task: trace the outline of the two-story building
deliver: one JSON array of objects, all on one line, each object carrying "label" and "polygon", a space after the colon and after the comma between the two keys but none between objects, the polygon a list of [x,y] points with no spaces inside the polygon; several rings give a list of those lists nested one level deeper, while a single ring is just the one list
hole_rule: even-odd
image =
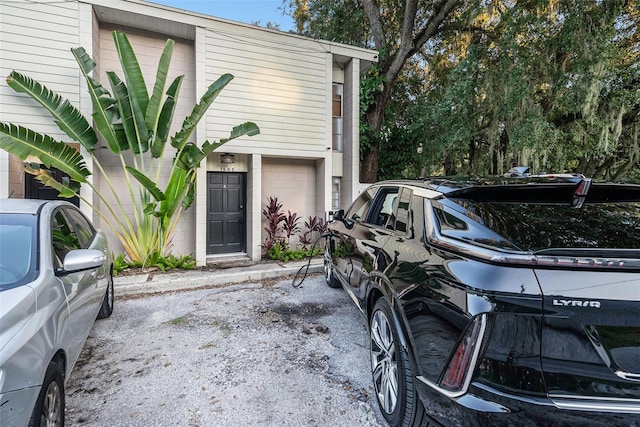
[{"label": "two-story building", "polygon": [[[313,40],[282,32],[189,12],[138,0],[73,0],[51,2],[23,0],[0,3],[0,75],[5,77],[14,69],[39,81],[69,100],[87,117],[91,117],[92,107],[85,81],[70,51],[74,47],[83,46],[97,63],[96,77],[108,88],[105,71],[121,71],[111,34],[116,29],[127,33],[149,84],[153,84],[157,64],[166,38],[176,40],[169,79],[185,74],[173,127],[178,128],[209,85],[225,72],[236,76],[216,100],[196,129],[195,141],[216,140],[227,137],[232,127],[246,121],[255,122],[261,129],[260,135],[233,140],[208,157],[198,170],[196,202],[183,214],[171,250],[176,254],[193,254],[200,265],[220,255],[245,254],[253,260],[259,260],[264,236],[261,210],[268,196],[278,197],[286,209],[297,212],[301,217],[321,216],[353,199],[359,190],[359,80],[361,73],[377,60],[377,52],[320,40]],[[3,80],[0,84],[0,121],[19,124],[64,140],[69,140],[55,125],[48,114],[30,98],[16,94]],[[20,160],[0,149],[0,197],[46,197],[46,191],[25,174]],[[105,153],[101,161],[117,184],[126,185],[117,173],[119,165]],[[99,207],[101,202],[86,188],[82,188],[81,195]],[[105,232],[110,231],[81,201],[80,205]],[[110,240],[116,253],[123,249],[111,233]],[[93,173],[93,183],[100,186],[100,174]]]}]

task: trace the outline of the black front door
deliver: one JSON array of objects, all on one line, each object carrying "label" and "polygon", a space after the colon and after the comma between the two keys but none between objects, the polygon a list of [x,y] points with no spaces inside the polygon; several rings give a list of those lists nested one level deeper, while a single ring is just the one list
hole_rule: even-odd
[{"label": "black front door", "polygon": [[[59,197],[59,191],[51,187],[46,186],[36,179],[34,175],[24,172],[25,181],[25,199],[32,199],[57,200],[65,200],[70,202],[79,207],[79,197],[75,196],[69,199]],[[68,177],[68,175],[53,167],[48,169],[55,180],[60,182],[64,177]],[[40,166],[44,168],[44,165]]]},{"label": "black front door", "polygon": [[246,252],[245,195],[245,173],[238,173],[208,172],[207,229],[207,254]]}]

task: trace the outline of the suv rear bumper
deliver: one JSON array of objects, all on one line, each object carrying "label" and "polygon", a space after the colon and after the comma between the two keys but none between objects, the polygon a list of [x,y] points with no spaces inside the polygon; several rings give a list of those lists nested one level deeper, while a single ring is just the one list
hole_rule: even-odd
[{"label": "suv rear bumper", "polygon": [[547,397],[533,397],[506,393],[476,382],[471,384],[468,393],[456,398],[448,398],[420,380],[416,382],[420,397],[428,413],[433,420],[444,426],[540,426],[569,426],[602,427],[631,426],[640,427],[640,402],[636,400],[611,400],[558,397],[551,399]]}]

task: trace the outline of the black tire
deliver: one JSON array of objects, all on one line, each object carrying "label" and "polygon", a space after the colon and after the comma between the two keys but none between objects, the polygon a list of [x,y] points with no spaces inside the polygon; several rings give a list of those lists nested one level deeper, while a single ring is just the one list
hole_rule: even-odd
[{"label": "black tire", "polygon": [[424,408],[417,394],[414,382],[415,378],[409,359],[409,355],[400,343],[401,331],[399,331],[394,320],[392,308],[384,298],[380,298],[376,303],[372,312],[369,328],[370,334],[370,348],[372,375],[378,404],[384,417],[391,427],[402,427],[425,426],[429,424]]},{"label": "black tire", "polygon": [[114,306],[114,285],[113,274],[112,269],[109,274],[108,282],[106,292],[105,292],[101,307],[97,317],[99,319],[107,318],[111,316]]},{"label": "black tire", "polygon": [[49,363],[45,376],[44,381],[30,419],[28,427],[64,427],[65,409],[64,383],[62,369],[58,364],[53,361]]},{"label": "black tire", "polygon": [[332,262],[328,247],[326,247],[324,255],[324,274],[327,285],[332,288],[340,288],[341,284],[335,276],[334,268]]}]

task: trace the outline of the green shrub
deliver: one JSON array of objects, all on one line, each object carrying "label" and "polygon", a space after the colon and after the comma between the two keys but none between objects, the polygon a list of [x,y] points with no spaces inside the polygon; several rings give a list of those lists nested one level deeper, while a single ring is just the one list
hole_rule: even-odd
[{"label": "green shrub", "polygon": [[188,270],[192,269],[196,266],[196,262],[191,254],[177,257],[171,254],[165,257],[160,255],[157,251],[152,253],[146,262],[129,262],[125,261],[125,254],[121,254],[114,259],[114,274],[116,275],[120,272],[128,268],[142,268],[143,266],[157,268],[164,272],[177,269],[182,270]]}]

